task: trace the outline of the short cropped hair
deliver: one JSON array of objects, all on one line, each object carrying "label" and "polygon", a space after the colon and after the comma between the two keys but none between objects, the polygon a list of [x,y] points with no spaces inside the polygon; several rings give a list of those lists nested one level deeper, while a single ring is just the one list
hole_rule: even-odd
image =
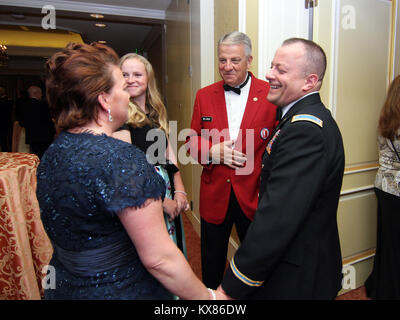
[{"label": "short cropped hair", "polygon": [[306,75],[313,74],[317,74],[320,82],[322,82],[325,74],[327,64],[327,60],[326,55],[324,51],[321,46],[314,42],[313,41],[301,38],[291,38],[286,40],[282,44],[282,46],[290,45],[294,44],[299,43],[303,44],[306,52],[306,57],[305,69],[304,71]]},{"label": "short cropped hair", "polygon": [[245,34],[241,32],[235,31],[230,33],[223,35],[218,42],[218,51],[221,45],[243,45],[245,50],[245,54],[248,59],[252,54],[252,46],[251,39]]},{"label": "short cropped hair", "polygon": [[97,97],[103,92],[109,93],[114,85],[113,72],[112,66],[118,67],[119,58],[115,51],[109,47],[98,43],[86,44],[69,43],[62,51],[56,53],[47,61],[46,66],[47,75],[46,82],[46,94],[53,120],[58,130],[65,130],[81,126],[98,119],[98,112],[100,105]]}]

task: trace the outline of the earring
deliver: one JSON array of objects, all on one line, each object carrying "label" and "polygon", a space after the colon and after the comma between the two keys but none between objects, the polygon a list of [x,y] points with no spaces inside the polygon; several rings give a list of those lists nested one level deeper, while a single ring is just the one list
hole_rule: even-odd
[{"label": "earring", "polygon": [[113,121],[113,117],[112,119],[110,108],[108,110],[108,118],[109,122],[112,122]]}]

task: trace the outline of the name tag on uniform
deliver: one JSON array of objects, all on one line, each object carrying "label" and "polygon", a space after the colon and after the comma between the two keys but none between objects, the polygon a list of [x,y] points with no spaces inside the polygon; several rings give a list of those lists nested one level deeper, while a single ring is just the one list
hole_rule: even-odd
[{"label": "name tag on uniform", "polygon": [[204,122],[211,122],[212,121],[212,117],[208,116],[204,117],[201,117],[201,120]]}]

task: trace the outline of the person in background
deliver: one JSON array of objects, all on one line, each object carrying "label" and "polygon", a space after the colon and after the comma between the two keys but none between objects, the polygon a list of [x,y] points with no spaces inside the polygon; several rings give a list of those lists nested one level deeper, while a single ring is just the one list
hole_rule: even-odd
[{"label": "person in background", "polygon": [[340,131],[330,112],[322,103],[319,94],[326,68],[326,57],[322,48],[312,41],[296,38],[285,40],[276,52],[266,78],[271,86],[267,99],[282,109],[282,117],[265,150],[262,162],[260,194],[256,214],[245,238],[234,256],[218,290],[225,291],[228,296],[239,299],[334,299],[341,288],[342,270],[342,261],[337,222],[337,211],[344,171],[344,149]]},{"label": "person in background", "polygon": [[13,125],[12,120],[13,102],[7,97],[5,88],[0,86],[0,140],[1,152],[11,152],[12,129]]},{"label": "person in background", "polygon": [[200,189],[201,241],[202,279],[206,285],[212,288],[217,288],[222,279],[226,265],[228,244],[233,225],[235,225],[239,240],[243,241],[247,230],[253,218],[257,206],[260,181],[261,158],[276,122],[276,107],[266,99],[270,88],[267,82],[257,79],[249,70],[253,59],[251,41],[245,33],[233,32],[223,36],[218,43],[218,67],[222,80],[199,90],[194,105],[191,126],[192,132],[187,139],[186,146],[191,156],[203,166]]},{"label": "person in background", "polygon": [[49,108],[47,102],[42,99],[42,89],[38,86],[32,85],[27,90],[29,98],[24,101],[18,112],[20,125],[25,128],[26,144],[30,145],[32,153],[36,154],[40,160],[43,154],[54,139],[55,131],[54,124],[51,118]]},{"label": "person in background", "polygon": [[367,296],[374,299],[400,299],[400,76],[397,76],[390,85],[386,99],[380,114],[378,130],[379,167],[375,181],[375,191],[378,203],[377,220],[377,242],[373,268],[372,272],[365,283]]},{"label": "person in background", "polygon": [[49,264],[55,268],[56,287],[45,290],[45,299],[171,299],[173,294],[185,299],[211,299],[217,295],[206,288],[193,272],[184,256],[168,235],[163,218],[162,203],[165,193],[165,183],[148,162],[142,152],[132,145],[112,137],[112,133],[127,121],[129,97],[125,80],[118,65],[119,59],[115,51],[104,45],[95,43],[91,45],[70,43],[66,48],[52,56],[47,63],[47,95],[53,118],[60,133],[44,154],[37,171],[37,193],[43,224],[54,248],[54,254]]},{"label": "person in background", "polygon": [[179,248],[186,254],[186,248],[185,239],[181,214],[190,208],[187,199],[187,195],[185,191],[183,182],[179,171],[177,161],[168,139],[168,130],[167,113],[159,92],[157,86],[154,71],[149,61],[144,57],[135,53],[130,53],[123,56],[120,61],[120,66],[127,85],[127,90],[130,95],[130,102],[129,119],[126,125],[122,127],[119,131],[114,133],[114,137],[120,138],[125,141],[133,144],[145,153],[149,162],[154,165],[157,171],[163,178],[166,184],[166,196],[163,202],[163,206],[165,214],[165,220],[168,232]]},{"label": "person in background", "polygon": [[17,97],[15,105],[16,107],[16,111],[15,116],[16,114],[16,120],[20,123],[23,116],[25,101],[30,98],[29,97],[27,91],[28,90],[20,90],[18,93],[18,97]]}]

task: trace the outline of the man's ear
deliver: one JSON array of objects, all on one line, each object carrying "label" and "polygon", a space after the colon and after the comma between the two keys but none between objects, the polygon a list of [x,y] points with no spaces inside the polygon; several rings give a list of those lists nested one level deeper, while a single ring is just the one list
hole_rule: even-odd
[{"label": "man's ear", "polygon": [[303,90],[306,91],[307,91],[311,90],[315,88],[319,81],[319,78],[317,74],[309,74],[306,78],[305,85],[303,86]]},{"label": "man's ear", "polygon": [[100,105],[103,109],[107,111],[109,108],[108,97],[107,93],[103,92],[101,93],[100,93],[98,97],[98,101]]},{"label": "man's ear", "polygon": [[248,69],[250,69],[252,61],[253,61],[253,56],[249,56],[247,59]]}]

